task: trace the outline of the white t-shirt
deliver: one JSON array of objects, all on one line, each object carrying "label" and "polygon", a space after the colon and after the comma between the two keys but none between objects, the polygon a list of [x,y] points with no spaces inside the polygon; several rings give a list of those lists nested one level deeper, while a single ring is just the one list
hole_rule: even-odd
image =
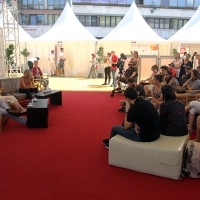
[{"label": "white t-shirt", "polygon": [[64,58],[64,53],[62,52],[60,52],[60,58]]},{"label": "white t-shirt", "polygon": [[31,61],[33,63],[38,60],[36,59],[38,58],[34,57],[28,60]]},{"label": "white t-shirt", "polygon": [[55,62],[55,55],[54,54],[50,54],[49,59],[50,62]]},{"label": "white t-shirt", "polygon": [[[181,68],[181,66],[180,63],[181,65],[183,61],[182,60],[182,59],[177,60],[179,61],[174,60],[174,62],[173,60],[174,66],[179,66],[179,64]],[[174,69],[176,72],[176,77],[179,77],[180,72],[180,68],[175,68]]]}]

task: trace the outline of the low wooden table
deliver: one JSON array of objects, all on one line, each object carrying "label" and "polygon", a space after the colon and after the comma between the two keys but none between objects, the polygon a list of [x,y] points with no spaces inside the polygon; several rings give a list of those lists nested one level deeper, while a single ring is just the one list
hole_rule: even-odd
[{"label": "low wooden table", "polygon": [[35,94],[35,97],[38,99],[45,99],[50,98],[50,104],[58,105],[62,105],[62,91],[56,90],[52,90],[49,92],[39,92]]},{"label": "low wooden table", "polygon": [[27,128],[48,128],[48,100],[46,99],[38,99],[38,101],[36,102],[34,102],[34,106],[32,107],[27,107]]}]

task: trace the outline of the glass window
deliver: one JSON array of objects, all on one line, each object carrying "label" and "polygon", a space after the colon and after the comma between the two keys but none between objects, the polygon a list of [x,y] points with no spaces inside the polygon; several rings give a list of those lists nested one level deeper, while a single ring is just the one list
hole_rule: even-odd
[{"label": "glass window", "polygon": [[111,26],[110,21],[110,17],[106,16],[106,27],[110,27]]},{"label": "glass window", "polygon": [[86,22],[85,26],[91,26],[91,17],[90,16],[86,16]]},{"label": "glass window", "polygon": [[53,25],[53,15],[48,15],[47,18],[47,25]]},{"label": "glass window", "polygon": [[117,0],[110,0],[110,4],[117,4]]},{"label": "glass window", "polygon": [[160,29],[164,29],[165,27],[165,20],[164,19],[160,19]]},{"label": "glass window", "polygon": [[99,0],[91,0],[91,3],[99,3]]},{"label": "glass window", "polygon": [[22,0],[22,4],[24,5],[27,5],[27,0]]},{"label": "glass window", "polygon": [[111,27],[115,27],[116,25],[116,21],[115,20],[116,18],[115,17],[111,17]]},{"label": "glass window", "polygon": [[183,21],[184,20],[180,19],[178,21],[178,29],[182,28],[183,26]]},{"label": "glass window", "polygon": [[170,27],[170,19],[165,19],[165,29],[169,29]]},{"label": "glass window", "polygon": [[149,22],[149,26],[152,28],[154,28],[154,18],[150,18]]},{"label": "glass window", "polygon": [[105,16],[100,16],[100,27],[105,27]]},{"label": "glass window", "polygon": [[155,19],[154,22],[155,20],[155,24],[154,28],[159,28],[159,19]]},{"label": "glass window", "polygon": [[38,16],[37,23],[39,25],[45,25],[45,16],[43,15],[36,15]]},{"label": "glass window", "polygon": [[156,5],[160,6],[161,4],[160,0],[153,0],[153,4]]},{"label": "glass window", "polygon": [[91,26],[97,26],[97,16],[91,16]]},{"label": "glass window", "polygon": [[79,20],[84,27],[85,25],[85,16],[79,16]]},{"label": "glass window", "polygon": [[189,7],[193,7],[193,0],[187,0],[187,2],[186,6]]},{"label": "glass window", "polygon": [[152,5],[153,1],[152,3],[152,0],[144,0],[143,4],[146,5]]},{"label": "glass window", "polygon": [[162,0],[161,5],[164,6],[169,6],[169,0]]},{"label": "glass window", "polygon": [[177,0],[170,0],[169,6],[177,6]]},{"label": "glass window", "polygon": [[200,4],[200,0],[195,0],[194,5],[194,7],[198,7]]},{"label": "glass window", "polygon": [[126,0],[118,0],[118,4],[126,4]]},{"label": "glass window", "polygon": [[120,22],[122,18],[120,17],[116,17],[116,25],[120,23],[118,22]]},{"label": "glass window", "polygon": [[189,21],[187,20],[183,20],[183,26]]},{"label": "glass window", "polygon": [[53,0],[48,0],[48,5],[53,5]]},{"label": "glass window", "polygon": [[174,19],[173,22],[173,29],[178,29],[178,19]]},{"label": "glass window", "polygon": [[99,3],[108,4],[109,2],[109,0],[99,0]]},{"label": "glass window", "polygon": [[185,7],[186,1],[187,0],[178,0],[178,6],[181,7]]},{"label": "glass window", "polygon": [[127,3],[128,5],[133,3],[134,0],[127,0]]},{"label": "glass window", "polygon": [[29,25],[29,15],[24,14],[23,16],[22,14],[22,25]]}]

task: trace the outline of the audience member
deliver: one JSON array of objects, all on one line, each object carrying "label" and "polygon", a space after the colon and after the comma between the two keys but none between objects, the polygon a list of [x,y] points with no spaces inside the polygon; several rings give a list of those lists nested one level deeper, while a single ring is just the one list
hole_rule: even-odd
[{"label": "audience member", "polygon": [[34,83],[34,79],[32,74],[30,70],[26,70],[25,69],[24,74],[21,78],[20,80],[20,84],[19,93],[26,93],[28,99],[31,99],[32,98],[31,93],[34,93],[32,92],[37,93],[38,91],[39,90],[35,87]]},{"label": "audience member", "polygon": [[180,59],[180,54],[177,52],[175,55],[175,59],[173,61],[174,65],[174,69],[176,72],[176,78],[179,79],[180,68],[183,62],[181,58]]},{"label": "audience member", "polygon": [[143,142],[149,142],[154,141],[158,139],[160,135],[160,123],[159,116],[156,110],[150,102],[141,97],[139,97],[137,91],[133,88],[130,87],[125,90],[124,96],[125,96],[128,103],[129,103],[130,107],[127,111],[126,116],[125,114],[124,126],[114,126],[111,131],[109,139],[104,139],[103,142],[106,148],[109,148],[109,140],[113,137],[118,134],[124,137],[134,141]]},{"label": "audience member", "polygon": [[196,137],[194,141],[195,142],[200,142],[200,116],[198,116],[197,119],[197,128]]},{"label": "audience member", "polygon": [[32,70],[34,62],[40,60],[40,58],[38,57],[34,57],[30,59],[29,58],[28,63],[29,69]]},{"label": "audience member", "polygon": [[[137,85],[137,83],[135,79],[131,77],[127,79],[127,81],[128,87],[132,87],[135,88],[139,96],[145,97],[145,93],[144,89],[142,85]],[[125,111],[126,104],[126,100],[120,100],[119,104],[122,106],[119,110],[118,108],[118,111]]]},{"label": "audience member", "polygon": [[176,77],[176,71],[174,69],[174,63],[169,63],[171,64],[168,64],[169,69],[172,73],[172,76],[175,77]]},{"label": "audience member", "polygon": [[113,80],[113,81],[111,85],[111,87],[116,87],[116,74],[117,66],[118,58],[115,54],[115,51],[111,51],[111,72]]},{"label": "audience member", "polygon": [[179,84],[178,80],[174,77],[173,76],[171,71],[169,70],[168,69],[165,80],[167,85],[173,86],[171,87],[175,90],[179,85]]},{"label": "audience member", "polygon": [[161,128],[161,132],[163,135],[172,136],[181,136],[186,135],[189,133],[187,131],[186,118],[184,106],[180,101],[176,100],[176,97],[173,88],[169,85],[163,85],[161,89],[163,97],[163,101],[160,106],[160,116]]},{"label": "audience member", "polygon": [[[101,85],[109,85],[110,84],[111,74],[111,53],[108,52],[107,55],[106,59],[104,63],[105,68],[104,66],[105,79],[104,83]],[[108,78],[108,82],[107,84],[107,80]]]},{"label": "audience member", "polygon": [[186,74],[182,76],[179,80],[179,83],[181,87],[185,82],[191,78],[191,76],[192,68],[190,66],[186,66],[185,68]]},{"label": "audience member", "polygon": [[180,71],[179,78],[180,78],[184,77],[182,76],[186,74],[186,69],[185,71],[186,67],[194,68],[193,67],[192,62],[189,60],[191,56],[189,55],[191,54],[187,54],[185,57],[185,59],[183,59],[183,62],[181,66]]}]

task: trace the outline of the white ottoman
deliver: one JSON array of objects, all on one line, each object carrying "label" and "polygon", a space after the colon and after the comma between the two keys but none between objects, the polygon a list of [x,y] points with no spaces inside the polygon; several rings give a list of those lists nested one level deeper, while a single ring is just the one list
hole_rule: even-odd
[{"label": "white ottoman", "polygon": [[174,137],[161,135],[159,139],[153,142],[138,142],[132,141],[123,137],[119,135],[114,136],[116,137],[111,138],[109,145],[109,164],[112,165],[137,171],[142,172],[178,180],[180,175],[182,164],[184,148],[189,140],[189,135],[177,137]]}]

